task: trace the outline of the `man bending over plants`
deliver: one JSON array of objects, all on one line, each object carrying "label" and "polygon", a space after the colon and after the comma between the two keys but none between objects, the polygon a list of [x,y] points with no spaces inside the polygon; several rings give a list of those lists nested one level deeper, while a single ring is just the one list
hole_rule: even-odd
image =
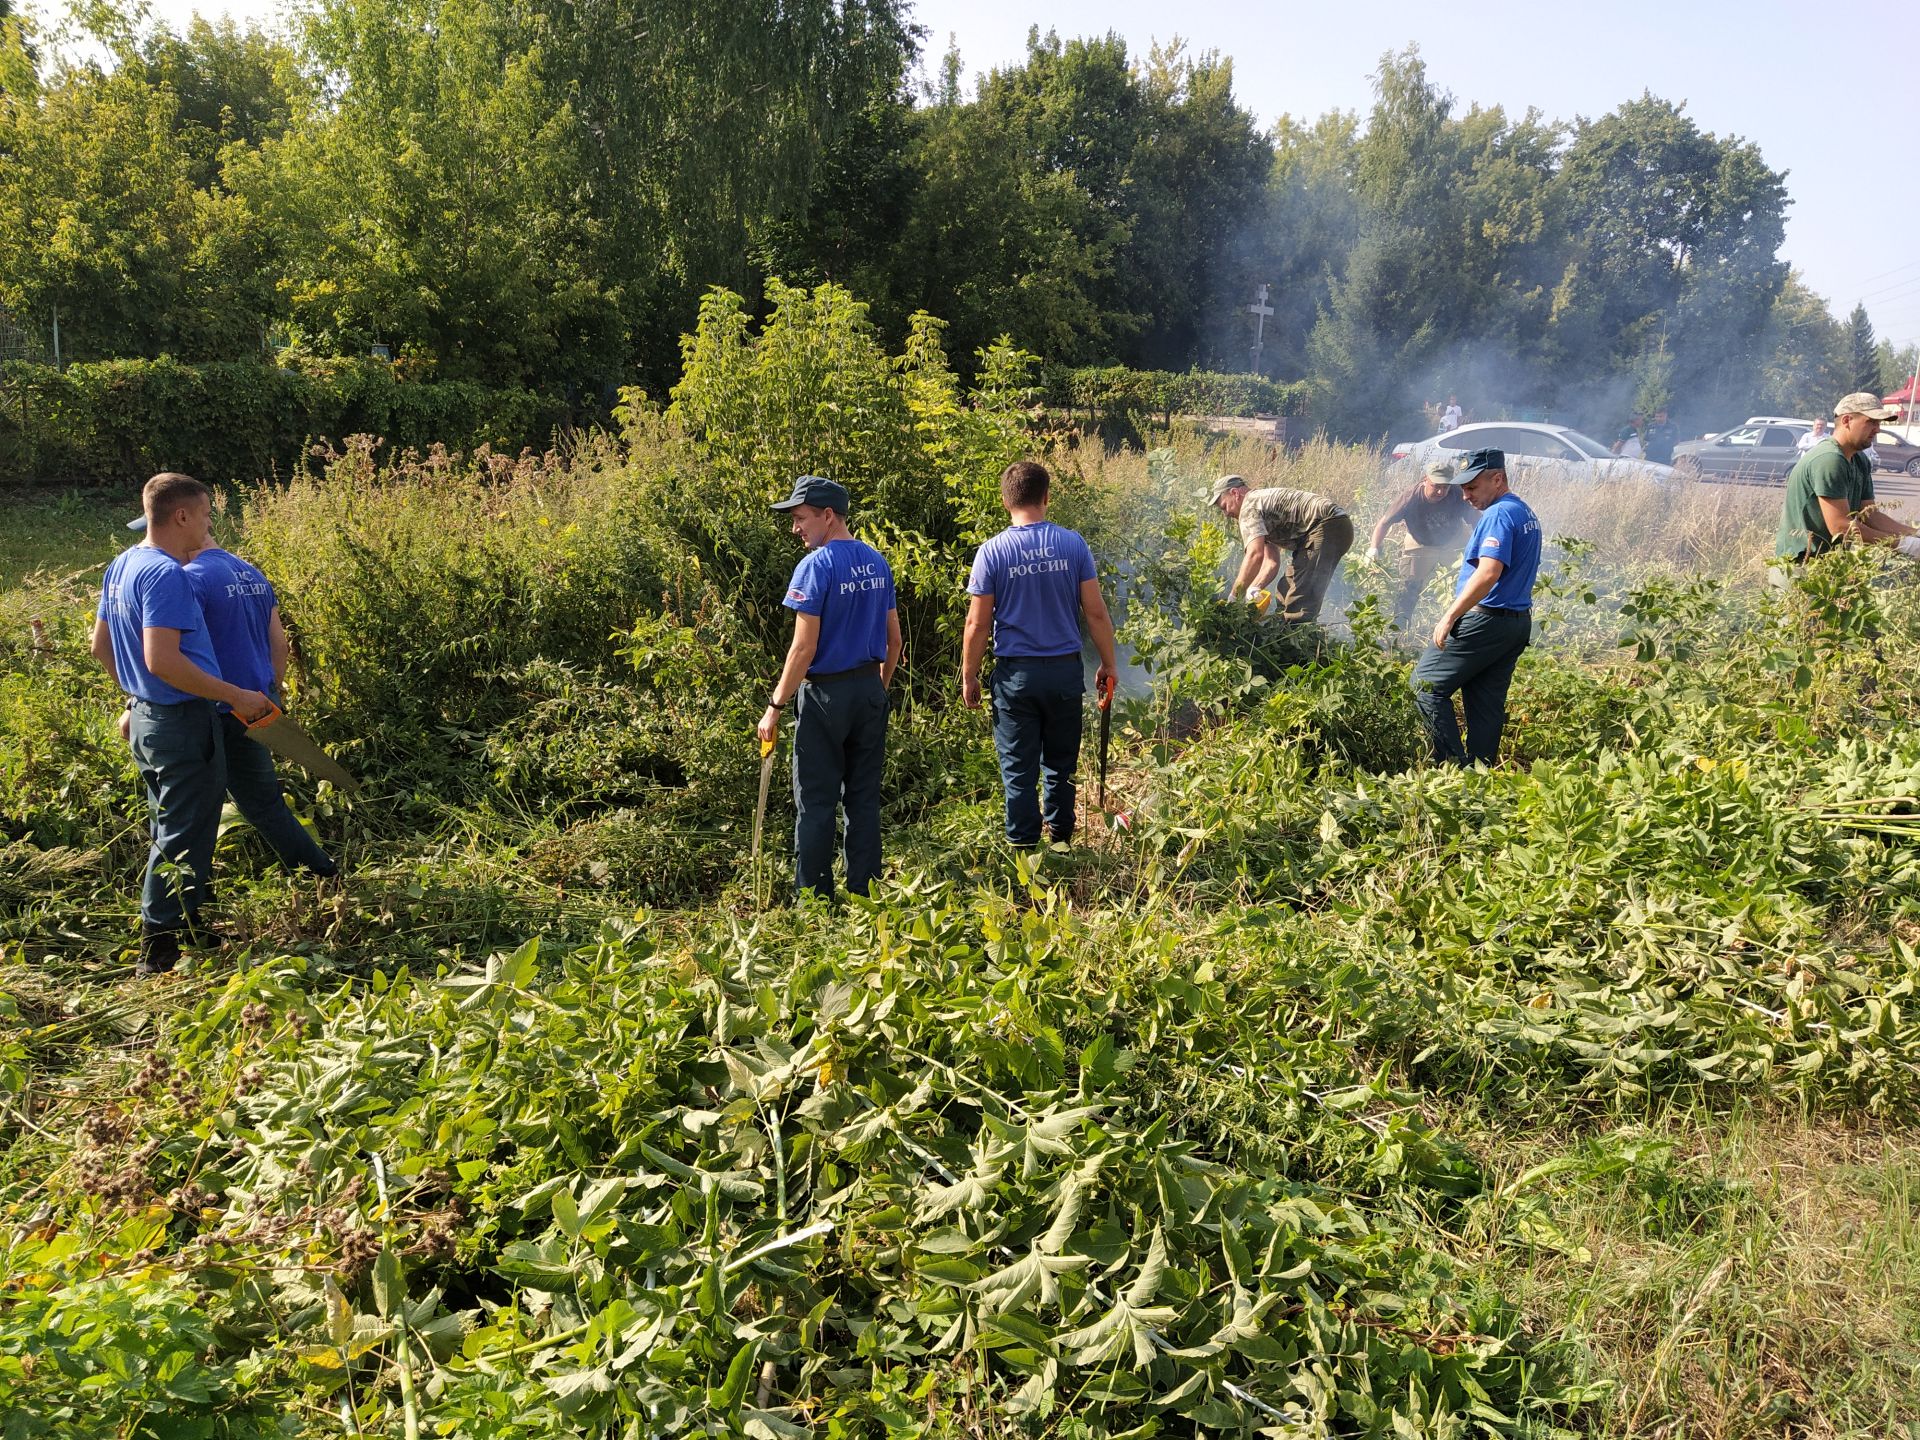
[{"label": "man bending over plants", "polygon": [[1118,676],[1114,632],[1088,545],[1078,533],[1049,522],[1050,474],[1042,464],[1026,459],[1009,465],[1000,477],[1000,496],[1012,524],[982,545],[971,569],[961,677],[963,703],[972,710],[981,706],[981,667],[990,634],[996,663],[992,678],[994,741],[1005,792],[1005,834],[1014,847],[1030,849],[1039,845],[1043,816],[1039,785],[1044,784],[1044,817],[1048,835],[1054,844],[1066,844],[1073,833],[1076,796],[1074,778],[1082,738],[1084,677],[1081,655],[1082,616],[1100,659],[1095,685],[1103,691]]},{"label": "man bending over plants", "polygon": [[[1466,545],[1455,598],[1432,632],[1432,643],[1416,664],[1412,677],[1415,701],[1425,720],[1435,759],[1445,763],[1496,763],[1504,724],[1507,694],[1518,659],[1530,642],[1532,593],[1541,554],[1541,531],[1534,511],[1509,490],[1502,450],[1484,449],[1473,452],[1450,480],[1481,515]],[[1453,694],[1460,693],[1467,721],[1464,748],[1453,708]]]},{"label": "man bending over plants", "polygon": [[800,476],[790,496],[770,508],[791,514],[792,530],[808,550],[794,570],[783,604],[795,613],[794,639],[756,733],[764,744],[777,739],[782,709],[796,703],[791,775],[796,807],[796,889],[833,898],[833,864],[839,811],[844,805],[846,883],[851,892],[864,895],[881,871],[880,794],[887,720],[887,692],[903,650],[891,568],[876,549],[852,537],[847,527],[848,493],[839,483],[813,476]]},{"label": "man bending over plants", "polygon": [[92,638],[92,652],[128,697],[131,748],[146,791],[151,817],[151,843],[141,903],[142,929],[137,975],[170,971],[179,959],[181,933],[191,933],[210,890],[210,872],[226,785],[224,737],[217,705],[223,703],[244,720],[255,720],[270,708],[265,693],[232,685],[222,677],[199,602],[183,567],[188,556],[209,542],[211,492],[203,483],[183,474],[161,473],[148,480],[143,492],[145,539],[120,554],[107,568]]},{"label": "man bending over plants", "polygon": [[1244,477],[1228,474],[1213,481],[1208,502],[1237,524],[1245,556],[1226,598],[1231,601],[1269,588],[1277,575],[1282,551],[1290,555],[1285,587],[1277,597],[1280,619],[1289,624],[1316,623],[1329,587],[1356,534],[1351,518],[1336,503],[1313,493],[1285,487],[1250,489]]}]

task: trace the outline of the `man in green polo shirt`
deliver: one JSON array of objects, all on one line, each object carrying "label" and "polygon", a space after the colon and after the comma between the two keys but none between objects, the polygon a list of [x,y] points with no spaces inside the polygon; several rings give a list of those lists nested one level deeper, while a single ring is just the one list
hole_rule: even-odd
[{"label": "man in green polo shirt", "polygon": [[1884,405],[1872,392],[1857,392],[1844,397],[1835,407],[1834,431],[1799,458],[1788,478],[1782,517],[1776,539],[1776,556],[1797,561],[1813,560],[1853,535],[1859,543],[1892,545],[1910,558],[1920,559],[1920,533],[1880,511],[1875,502],[1872,466],[1865,453],[1883,422],[1897,417],[1897,408]]}]

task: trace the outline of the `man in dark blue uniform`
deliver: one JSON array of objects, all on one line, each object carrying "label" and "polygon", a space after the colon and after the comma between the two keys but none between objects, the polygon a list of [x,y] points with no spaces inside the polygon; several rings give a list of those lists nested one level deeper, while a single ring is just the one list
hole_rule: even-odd
[{"label": "man in dark blue uniform", "polygon": [[231,684],[221,677],[200,605],[182,565],[186,557],[208,543],[212,493],[199,481],[178,473],[161,473],[148,481],[142,494],[147,536],[108,565],[92,640],[92,652],[129,698],[130,743],[147,795],[151,819],[151,845],[142,897],[142,934],[138,974],[170,971],[179,958],[181,932],[191,930],[210,890],[210,871],[226,784],[224,738],[216,704],[225,704],[245,720],[256,719],[269,709],[266,694]]},{"label": "man in dark blue uniform", "polygon": [[[191,555],[184,568],[201,606],[220,673],[232,682],[264,692],[279,701],[290,649],[273,586],[255,566],[217,546],[209,545]],[[325,877],[337,874],[339,869],[288,807],[269,752],[228,709],[221,710],[226,767],[226,789],[245,818],[269,844],[284,865]]]},{"label": "man in dark blue uniform", "polygon": [[878,550],[852,537],[847,527],[848,494],[839,483],[813,476],[800,476],[790,496],[770,508],[791,515],[793,531],[808,549],[794,571],[783,604],[795,613],[795,631],[785,663],[757,732],[763,743],[776,739],[783,708],[796,703],[792,772],[796,811],[796,887],[831,899],[838,812],[844,805],[846,888],[863,896],[881,871],[880,794],[887,720],[887,691],[903,650],[892,571]]},{"label": "man in dark blue uniform", "polygon": [[1046,831],[1055,844],[1067,844],[1074,830],[1076,795],[1074,779],[1082,737],[1084,674],[1081,652],[1081,617],[1100,659],[1095,684],[1104,688],[1118,670],[1112,621],[1099,587],[1094,560],[1083,536],[1049,521],[1050,474],[1038,461],[1022,460],[1007,466],[1000,479],[1000,496],[1012,524],[980,547],[967,584],[971,599],[963,641],[962,699],[969,709],[981,705],[980,671],[990,637],[995,658],[992,680],[994,740],[1005,792],[1005,834],[1013,846],[1031,850],[1041,841],[1043,790]]},{"label": "man in dark blue uniform", "polygon": [[[1432,643],[1415,666],[1412,677],[1416,703],[1426,722],[1435,760],[1448,763],[1496,763],[1504,721],[1507,694],[1518,658],[1530,642],[1532,593],[1541,554],[1541,530],[1536,515],[1508,486],[1503,452],[1494,448],[1472,452],[1453,480],[1480,516],[1466,547],[1455,598],[1432,632]],[[1453,709],[1453,694],[1460,693],[1468,727],[1464,747]]]}]

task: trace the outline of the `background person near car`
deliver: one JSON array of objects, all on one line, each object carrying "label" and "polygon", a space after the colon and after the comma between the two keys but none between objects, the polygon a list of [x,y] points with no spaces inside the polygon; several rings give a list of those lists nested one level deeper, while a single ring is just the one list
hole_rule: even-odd
[{"label": "background person near car", "polygon": [[1817,417],[1809,430],[1803,433],[1796,441],[1796,449],[1802,455],[1808,453],[1814,446],[1827,438],[1827,423],[1825,417]]},{"label": "background person near car", "polygon": [[851,892],[865,895],[881,871],[880,797],[887,724],[887,691],[902,652],[892,570],[876,549],[852,537],[845,524],[850,499],[842,485],[817,476],[800,476],[788,498],[769,507],[792,516],[792,530],[808,549],[792,574],[783,604],[795,613],[795,631],[779,678],[756,732],[763,743],[777,738],[781,710],[796,703],[791,774],[795,801],[796,888],[831,899],[839,813],[844,807],[846,884]]},{"label": "background person near car", "polygon": [[1404,525],[1405,539],[1398,563],[1400,586],[1394,602],[1394,625],[1406,632],[1419,599],[1434,574],[1452,559],[1474,522],[1475,513],[1453,481],[1456,467],[1448,461],[1429,463],[1421,480],[1408,489],[1375,524],[1367,553],[1368,560],[1378,562],[1388,533],[1395,523]]},{"label": "background person near car", "polygon": [[1644,450],[1638,429],[1630,423],[1621,429],[1611,447],[1611,453],[1622,458],[1636,460],[1642,458]]},{"label": "background person near car", "polygon": [[181,561],[207,543],[211,518],[211,490],[183,473],[164,472],[149,479],[143,491],[145,539],[121,553],[107,568],[92,638],[92,653],[128,697],[129,741],[149,805],[151,840],[142,893],[139,974],[171,971],[180,956],[182,932],[192,932],[211,893],[211,870],[226,782],[223,732],[215,703],[224,703],[245,719],[256,719],[269,709],[266,695],[222,679],[201,607]]},{"label": "background person near car", "polygon": [[1872,392],[1855,392],[1835,405],[1833,432],[1799,460],[1788,477],[1776,547],[1776,556],[1801,562],[1819,557],[1851,535],[1863,543],[1893,545],[1910,558],[1920,559],[1920,540],[1914,529],[1884,514],[1876,506],[1872,465],[1866,453],[1882,422],[1897,417],[1897,408],[1884,405]]},{"label": "background person near car", "polygon": [[1455,395],[1450,394],[1440,417],[1439,429],[1443,433],[1456,429],[1463,423],[1463,411]]},{"label": "background person near car", "polygon": [[1339,561],[1352,546],[1355,531],[1350,517],[1334,502],[1311,492],[1284,487],[1249,488],[1244,477],[1229,474],[1214,481],[1209,501],[1237,523],[1245,555],[1227,596],[1230,601],[1253,589],[1270,589],[1284,550],[1290,557],[1286,586],[1276,597],[1279,617],[1290,624],[1316,621]]},{"label": "background person near car", "polygon": [[1081,535],[1047,520],[1051,475],[1040,463],[1025,459],[1008,466],[1000,478],[1000,496],[1012,524],[980,547],[967,582],[970,601],[963,642],[962,699],[968,709],[981,706],[980,669],[990,637],[996,663],[992,676],[993,737],[1005,795],[1004,833],[1015,847],[1033,848],[1040,842],[1043,819],[1049,840],[1064,845],[1074,832],[1076,796],[1074,776],[1082,740],[1084,676],[1081,654],[1081,618],[1100,658],[1095,683],[1103,688],[1118,670],[1112,622],[1100,589],[1091,552]]},{"label": "background person near car", "polygon": [[[1495,763],[1504,726],[1506,701],[1515,665],[1530,641],[1532,594],[1543,542],[1537,517],[1508,487],[1503,452],[1485,448],[1470,455],[1454,481],[1480,515],[1465,550],[1455,599],[1432,632],[1430,647],[1421,656],[1411,676],[1415,700],[1425,722],[1434,758],[1443,763]],[[1466,720],[1465,745],[1454,715],[1453,694],[1460,694]]]},{"label": "background person near car", "polygon": [[[290,648],[272,584],[255,566],[217,546],[210,545],[193,553],[184,568],[201,606],[220,673],[233,682],[262,691],[279,703]],[[228,709],[221,713],[226,763],[226,789],[240,811],[287,867],[327,877],[338,873],[338,867],[288,808],[270,753]]]},{"label": "background person near car", "polygon": [[1674,447],[1679,439],[1677,428],[1670,422],[1668,409],[1662,408],[1655,412],[1654,420],[1646,427],[1643,437],[1644,458],[1651,462],[1667,465],[1672,464]]}]

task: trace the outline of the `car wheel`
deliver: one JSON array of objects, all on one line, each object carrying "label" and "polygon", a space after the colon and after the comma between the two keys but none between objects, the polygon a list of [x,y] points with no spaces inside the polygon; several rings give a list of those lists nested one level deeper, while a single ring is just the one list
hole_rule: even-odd
[{"label": "car wheel", "polygon": [[1911,477],[1920,478],[1920,456],[1916,456],[1908,461],[1905,467],[1905,473]]}]

